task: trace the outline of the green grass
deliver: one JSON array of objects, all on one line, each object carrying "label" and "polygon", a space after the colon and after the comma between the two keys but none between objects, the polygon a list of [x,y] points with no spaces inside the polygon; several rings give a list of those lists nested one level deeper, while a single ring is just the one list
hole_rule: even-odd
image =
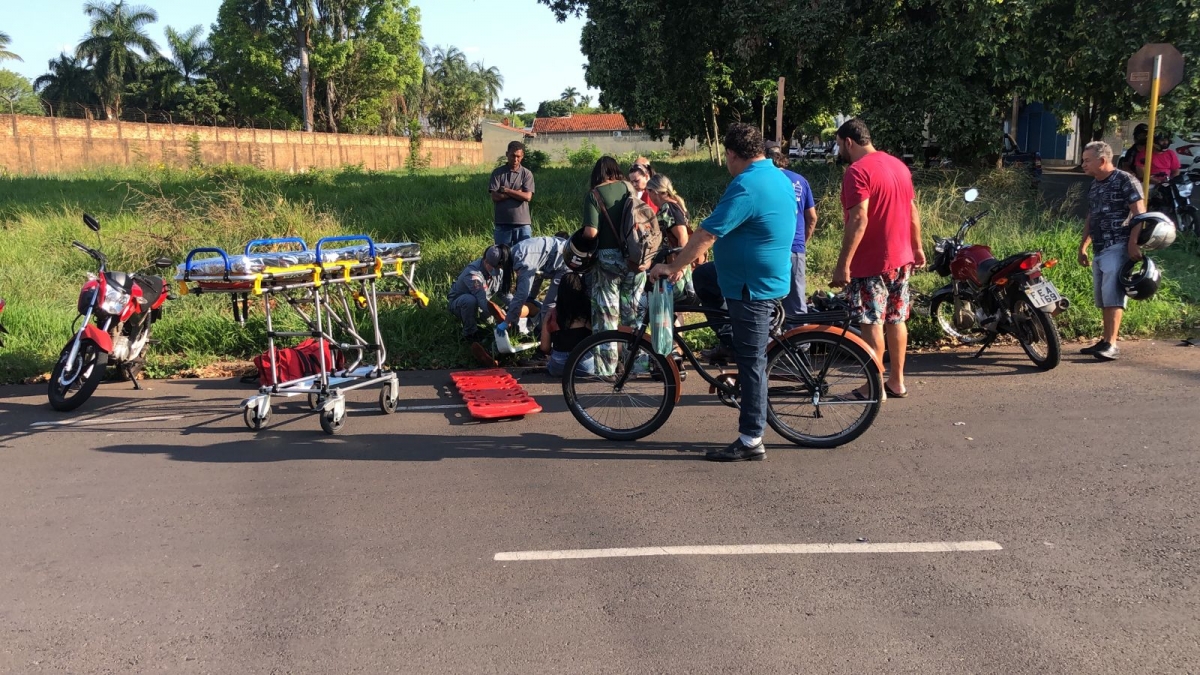
[{"label": "green grass", "polygon": [[[380,313],[391,362],[399,368],[455,367],[472,363],[466,349],[456,341],[456,320],[445,311],[445,293],[459,270],[490,242],[492,210],[486,195],[487,169],[460,169],[415,176],[348,169],[291,175],[238,167],[217,167],[194,170],[101,170],[42,177],[0,176],[0,295],[9,301],[2,320],[11,333],[0,351],[0,382],[12,382],[48,371],[71,332],[77,291],[93,262],[70,246],[72,239],[95,242],[80,220],[85,209],[103,222],[104,248],[114,269],[140,269],[161,254],[180,262],[190,248],[213,245],[236,251],[251,237],[301,236],[310,241],[335,233],[367,233],[381,241],[419,241],[424,252],[416,277],[433,302],[427,309],[390,301]],[[1062,262],[1048,274],[1075,305],[1058,319],[1066,337],[1095,335],[1100,325],[1100,313],[1091,306],[1090,272],[1074,263],[1080,222],[1040,208],[1019,175],[998,171],[981,176],[932,172],[916,176],[927,238],[951,234],[963,216],[982,207],[961,202],[960,187],[974,183],[984,191],[980,203],[994,212],[973,231],[971,241],[991,245],[998,256],[1035,248]],[[265,349],[261,307],[254,308],[245,327],[234,324],[225,296],[189,296],[170,303],[155,332],[160,342],[151,352],[150,371],[157,376],[224,358],[250,358]],[[1172,335],[1200,321],[1195,303],[1200,297],[1200,246],[1191,238],[1156,256],[1167,280],[1163,291],[1150,302],[1131,303],[1123,333],[1142,335]],[[826,287],[840,244],[841,215],[837,191],[839,172],[834,166],[800,166],[813,185],[822,219],[809,253],[810,291]],[[588,170],[550,166],[539,171],[533,213],[538,234],[577,228]],[[730,180],[724,169],[697,160],[659,163],[689,203],[694,218],[707,215]],[[914,342],[928,344],[940,337],[926,318],[913,321]],[[944,282],[934,274],[917,274],[914,287],[927,294]]]}]

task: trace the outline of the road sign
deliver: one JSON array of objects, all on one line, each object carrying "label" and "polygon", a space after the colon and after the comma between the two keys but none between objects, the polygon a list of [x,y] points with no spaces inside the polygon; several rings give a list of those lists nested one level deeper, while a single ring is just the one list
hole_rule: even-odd
[{"label": "road sign", "polygon": [[1144,46],[1127,61],[1127,82],[1140,95],[1149,96],[1151,92],[1155,56],[1162,56],[1159,89],[1159,95],[1167,93],[1182,81],[1184,72],[1184,60],[1182,55],[1173,45],[1165,43],[1151,43]]}]

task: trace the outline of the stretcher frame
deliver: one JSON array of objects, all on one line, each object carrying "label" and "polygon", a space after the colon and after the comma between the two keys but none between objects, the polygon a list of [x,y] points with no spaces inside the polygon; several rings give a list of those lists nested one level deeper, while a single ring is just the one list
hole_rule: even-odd
[{"label": "stretcher frame", "polygon": [[[244,325],[250,295],[262,296],[270,372],[274,384],[260,386],[259,393],[240,402],[246,426],[257,431],[266,425],[270,417],[272,397],[307,396],[310,407],[318,414],[323,431],[335,435],[344,427],[346,411],[345,393],[374,386],[380,386],[379,405],[385,415],[395,411],[399,394],[398,375],[386,368],[386,350],[378,321],[378,281],[387,278],[398,278],[408,290],[386,295],[406,295],[425,307],[429,299],[416,286],[413,275],[420,255],[385,259],[376,255],[375,242],[364,234],[321,238],[315,245],[315,260],[322,261],[322,248],[332,243],[367,242],[368,259],[306,264],[272,268],[253,274],[230,274],[229,254],[218,248],[196,248],[186,257],[182,278],[177,278],[181,294],[231,294],[235,320]],[[319,373],[285,381],[279,381],[276,338],[313,338],[318,344]],[[303,331],[278,331],[274,326],[272,300],[283,300],[308,327]],[[191,265],[197,254],[212,253],[224,260],[223,275],[193,275]],[[297,245],[305,252],[309,249],[301,238],[255,239],[245,245],[244,255],[250,256],[257,247]],[[369,315],[372,335],[365,339],[357,330],[353,308],[355,304]],[[346,358],[345,366],[335,369],[326,360],[327,350],[331,356],[336,352]]]}]

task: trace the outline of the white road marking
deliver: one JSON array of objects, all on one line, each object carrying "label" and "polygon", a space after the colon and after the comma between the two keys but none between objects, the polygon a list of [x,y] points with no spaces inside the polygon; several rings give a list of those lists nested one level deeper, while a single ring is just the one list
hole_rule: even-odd
[{"label": "white road marking", "polygon": [[34,422],[29,425],[32,428],[66,426],[99,426],[117,424],[126,424],[183,419],[184,415],[171,415],[169,416],[157,416],[138,418],[125,418],[111,417],[74,419]]},{"label": "white road marking", "polygon": [[656,547],[557,550],[535,551],[503,552],[495,554],[494,561],[527,561],[684,555],[730,555],[785,554],[872,553],[927,553],[993,551],[1003,550],[1001,545],[992,541],[961,541],[955,542],[840,543],[794,544],[670,546]]}]

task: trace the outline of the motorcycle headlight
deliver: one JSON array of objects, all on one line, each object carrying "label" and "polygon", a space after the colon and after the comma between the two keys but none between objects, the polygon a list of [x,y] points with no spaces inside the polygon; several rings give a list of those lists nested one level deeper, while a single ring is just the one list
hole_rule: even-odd
[{"label": "motorcycle headlight", "polygon": [[106,289],[105,297],[101,303],[100,308],[104,313],[115,315],[120,314],[129,302],[130,296],[119,289],[109,285]]},{"label": "motorcycle headlight", "polygon": [[1191,196],[1193,190],[1194,184],[1190,182],[1183,182],[1178,185],[1178,194],[1182,197],[1186,198]]}]

